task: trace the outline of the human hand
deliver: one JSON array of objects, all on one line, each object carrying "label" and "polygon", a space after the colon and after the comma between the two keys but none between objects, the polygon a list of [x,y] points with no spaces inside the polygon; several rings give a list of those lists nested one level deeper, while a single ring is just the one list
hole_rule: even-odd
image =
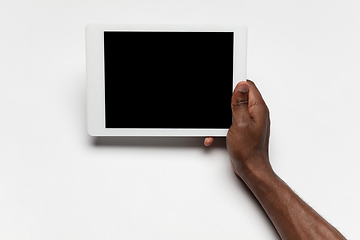
[{"label": "human hand", "polygon": [[233,122],[227,134],[226,143],[232,165],[234,171],[239,177],[244,178],[247,172],[261,170],[272,171],[269,161],[268,152],[268,148],[270,132],[270,124],[269,111],[259,91],[253,82],[247,79],[247,82],[243,81],[238,83],[233,93],[231,105],[233,116]]},{"label": "human hand", "polygon": [[[310,235],[315,239],[346,239],[342,234],[325,220],[300,198],[273,171],[269,161],[268,150],[270,130],[270,126],[269,111],[260,93],[252,81],[248,81],[238,83],[233,93],[231,104],[233,118],[233,122],[227,134],[226,143],[232,165],[234,171],[245,183],[253,193],[260,203],[276,228],[277,231],[282,239],[308,239]],[[214,139],[210,137],[205,139],[204,144],[209,146]]]},{"label": "human hand", "polygon": [[[252,167],[256,169],[271,169],[271,168],[268,158],[268,148],[270,129],[269,111],[260,93],[252,81],[248,80],[247,82],[243,81],[237,84],[232,97],[231,106],[233,114],[233,123],[228,132],[226,142],[227,148],[229,152],[232,165],[234,171],[238,176],[242,177],[245,171]],[[211,137],[207,137],[204,141],[204,146],[210,146],[215,138]]]}]

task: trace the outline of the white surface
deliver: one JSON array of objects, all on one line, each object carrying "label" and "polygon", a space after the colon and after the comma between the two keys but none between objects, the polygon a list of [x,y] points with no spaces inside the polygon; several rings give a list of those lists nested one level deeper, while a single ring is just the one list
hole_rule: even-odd
[{"label": "white surface", "polygon": [[[104,67],[104,32],[107,31],[169,31],[218,32],[232,32],[234,35],[234,51],[233,62],[234,66],[233,75],[233,87],[234,89],[238,82],[246,80],[246,72],[247,28],[243,25],[211,25],[167,24],[158,25],[154,24],[131,24],[127,25],[123,24],[87,24],[86,31],[86,59],[87,99],[87,127],[88,133],[92,136],[186,136],[197,136],[201,137],[214,136],[226,137],[228,129],[193,129],[147,128],[105,128],[105,84],[104,78],[105,74]],[[170,82],[168,91],[171,91],[172,84]]]},{"label": "white surface", "polygon": [[360,109],[359,83],[360,75],[360,1],[243,1],[239,0],[125,1],[18,1],[2,3],[0,9],[1,30],[0,45],[0,108],[2,112],[0,134],[0,239],[279,239],[271,224],[253,197],[232,173],[223,139],[216,139],[215,146],[208,148],[202,147],[202,139],[93,139],[86,134],[85,40],[84,29],[89,22],[150,23],[241,23],[248,26],[248,77],[256,82],[271,111],[271,161],[278,174],[306,201],[350,239],[360,239],[360,195],[359,191],[360,173],[359,135]]}]

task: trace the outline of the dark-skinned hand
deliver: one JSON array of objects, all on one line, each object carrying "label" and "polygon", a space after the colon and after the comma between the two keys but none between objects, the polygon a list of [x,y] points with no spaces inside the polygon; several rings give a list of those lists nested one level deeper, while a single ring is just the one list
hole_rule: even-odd
[{"label": "dark-skinned hand", "polygon": [[[271,170],[268,154],[268,149],[270,130],[270,126],[269,111],[259,91],[253,82],[249,80],[238,83],[233,93],[232,98],[231,105],[233,117],[233,122],[227,134],[226,140],[226,144],[234,172],[240,177],[243,178],[245,173],[251,169],[256,169]],[[207,137],[204,142],[205,146],[211,145],[214,139],[211,137]]]}]

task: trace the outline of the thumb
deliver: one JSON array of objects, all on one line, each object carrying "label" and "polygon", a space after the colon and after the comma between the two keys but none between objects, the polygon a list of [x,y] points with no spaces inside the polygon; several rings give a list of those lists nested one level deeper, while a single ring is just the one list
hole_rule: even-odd
[{"label": "thumb", "polygon": [[250,117],[248,106],[248,98],[249,86],[247,82],[243,81],[240,81],[235,88],[234,92],[233,92],[231,105],[233,116],[233,122],[239,121],[243,121],[249,119]]}]

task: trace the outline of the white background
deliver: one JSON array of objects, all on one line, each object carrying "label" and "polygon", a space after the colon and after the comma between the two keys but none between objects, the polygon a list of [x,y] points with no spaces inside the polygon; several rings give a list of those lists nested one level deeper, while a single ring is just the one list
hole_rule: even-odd
[{"label": "white background", "polygon": [[115,23],[240,23],[248,26],[248,78],[255,81],[270,109],[272,122],[271,135],[271,162],[276,172],[307,202],[350,239],[360,239],[360,173],[360,106],[359,86],[360,74],[360,1],[339,1],[181,0],[74,1],[17,0],[0,3],[0,111],[0,239],[280,239],[272,225],[253,196],[232,172],[225,146],[225,139],[217,139],[211,148],[202,147],[202,138],[140,138],[94,139],[86,134],[85,26],[90,22]]}]

